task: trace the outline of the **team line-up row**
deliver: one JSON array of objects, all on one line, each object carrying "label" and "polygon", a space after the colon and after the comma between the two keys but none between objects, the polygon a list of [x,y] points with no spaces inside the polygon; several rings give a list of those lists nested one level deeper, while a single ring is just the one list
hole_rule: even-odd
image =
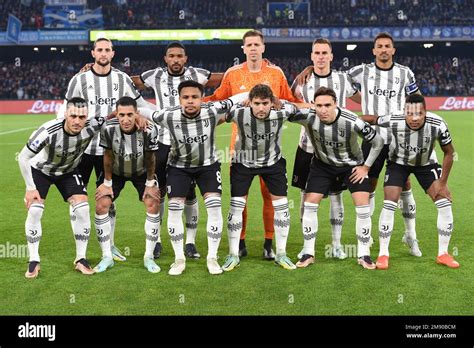
[{"label": "team line-up row", "polygon": [[[41,218],[48,189],[54,183],[71,206],[71,222],[76,242],[76,269],[86,274],[102,272],[124,257],[114,245],[115,215],[113,202],[118,196],[126,181],[132,181],[147,209],[145,267],[155,273],[161,270],[154,260],[161,252],[160,226],[164,194],[168,194],[168,230],[176,258],[168,273],[177,276],[185,270],[185,257],[199,257],[194,242],[198,219],[194,183],[201,189],[208,214],[207,228],[208,244],[207,266],[211,275],[233,270],[247,252],[242,236],[246,222],[246,198],[253,177],[259,175],[263,194],[270,206],[264,215],[265,231],[264,258],[273,259],[284,268],[306,267],[314,262],[314,245],[318,228],[317,211],[322,197],[329,195],[331,202],[331,224],[333,231],[333,257],[345,258],[340,242],[343,213],[341,191],[347,188],[351,192],[357,214],[358,263],[368,269],[388,269],[388,249],[397,202],[401,197],[406,229],[405,239],[413,255],[420,256],[414,225],[416,208],[407,178],[412,172],[438,207],[439,254],[436,262],[455,268],[460,266],[447,252],[453,226],[450,197],[447,182],[454,152],[446,123],[437,115],[428,112],[410,70],[392,62],[394,40],[387,34],[379,35],[374,42],[375,63],[352,68],[352,82],[347,75],[329,70],[332,57],[330,42],[324,39],[315,40],[312,55],[314,66],[293,84],[293,91],[276,95],[274,86],[286,82],[282,71],[261,59],[264,49],[263,36],[258,31],[249,31],[243,39],[247,62],[227,70],[214,96],[203,98],[203,83],[213,79],[205,70],[184,66],[187,58],[180,42],[168,45],[165,57],[167,68],[158,68],[144,73],[139,77],[145,87],[153,87],[161,110],[143,100],[128,76],[110,66],[114,51],[108,39],[97,40],[92,51],[95,62],[90,69],[74,76],[68,88],[64,118],[48,122],[35,131],[20,154],[20,167],[27,186],[25,200],[28,210],[26,229],[30,260],[26,276],[34,279],[40,271],[39,244],[41,237]],[[296,156],[292,184],[302,189],[302,225],[304,244],[296,265],[286,256],[285,248],[289,230],[289,214],[287,196],[286,163],[280,152],[282,124],[287,120],[304,125]],[[231,168],[231,206],[228,218],[229,254],[221,267],[217,262],[217,252],[222,232],[221,189],[220,166],[215,153],[214,128],[223,121],[233,122],[232,150],[236,153]],[[85,188],[94,167],[98,178],[95,224],[103,255],[101,262],[92,270],[85,256],[90,231],[89,210]],[[376,264],[370,259],[371,225],[375,184],[386,158],[388,162],[384,188],[384,203],[379,222],[380,251]],[[362,103],[365,116],[361,118],[344,108],[346,95]],[[442,168],[437,162],[433,146],[438,140],[445,155]],[[153,122],[145,131],[137,128],[135,122],[139,114]],[[184,251],[183,210],[186,214],[187,239]],[[117,118],[105,122],[105,117],[115,109]],[[276,256],[272,249],[273,231],[275,232]],[[209,104],[201,104],[214,98],[222,101]],[[357,141],[358,135],[364,139],[361,148]],[[248,106],[237,104],[246,98]],[[378,125],[377,131],[365,122]],[[360,84],[360,92],[355,89],[355,81]],[[296,104],[283,102],[279,99],[288,99]],[[153,177],[157,173],[159,185]],[[250,89],[248,94],[238,93]]]}]

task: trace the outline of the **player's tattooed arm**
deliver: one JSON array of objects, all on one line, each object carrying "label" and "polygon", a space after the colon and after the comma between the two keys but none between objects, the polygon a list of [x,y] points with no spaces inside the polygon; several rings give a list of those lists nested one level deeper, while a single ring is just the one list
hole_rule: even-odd
[{"label": "player's tattooed arm", "polygon": [[355,94],[348,98],[350,99],[358,104],[361,104],[361,95],[359,91],[357,91],[354,93]]},{"label": "player's tattooed arm", "polygon": [[219,86],[223,78],[224,74],[225,73],[213,73],[211,74],[209,79],[205,86],[208,87],[215,88]]},{"label": "player's tattooed arm", "polygon": [[92,70],[91,69],[94,64],[95,63],[87,63],[80,69],[80,73],[90,71],[88,70]]},{"label": "player's tattooed arm", "polygon": [[158,201],[160,200],[160,192],[157,181],[155,177],[155,151],[145,151],[145,163],[147,176],[147,180],[146,180],[144,193],[142,199],[151,198]]},{"label": "player's tattooed arm", "polygon": [[308,81],[312,74],[314,69],[314,66],[310,65],[312,66],[307,66],[300,74],[299,73],[295,79],[296,84],[299,85],[303,85],[308,82]]},{"label": "player's tattooed arm", "polygon": [[96,190],[95,197],[96,201],[97,201],[106,196],[113,198],[112,181],[112,170],[113,166],[114,156],[112,149],[104,149],[104,154],[103,158],[104,164],[104,182]]},{"label": "player's tattooed arm", "polygon": [[133,82],[137,89],[141,91],[146,89],[146,86],[143,81],[141,77],[142,76],[136,75],[132,76],[131,77],[131,78]]}]

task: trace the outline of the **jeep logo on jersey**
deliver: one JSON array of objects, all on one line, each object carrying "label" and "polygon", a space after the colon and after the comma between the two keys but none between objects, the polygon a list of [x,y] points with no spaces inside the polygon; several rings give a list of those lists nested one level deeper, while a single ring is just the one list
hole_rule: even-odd
[{"label": "jeep logo on jersey", "polygon": [[429,150],[425,148],[412,146],[408,143],[399,143],[399,147],[405,150],[411,151],[417,153],[424,153],[428,151]]},{"label": "jeep logo on jersey", "polygon": [[180,143],[185,144],[199,143],[203,143],[210,137],[207,135],[202,135],[193,137],[184,135],[182,140],[179,140]]},{"label": "jeep logo on jersey", "polygon": [[389,98],[395,97],[397,93],[396,92],[395,90],[382,89],[377,87],[378,86],[373,86],[375,87],[371,90],[369,90],[369,93],[373,95],[379,96],[383,96]]},{"label": "jeep logo on jersey", "polygon": [[169,86],[168,88],[168,92],[164,92],[163,95],[166,97],[176,97],[178,96],[178,92],[177,89],[172,88],[174,87]]},{"label": "jeep logo on jersey", "polygon": [[334,141],[322,140],[321,142],[326,146],[328,146],[334,148],[339,148],[343,146],[343,143],[335,142]]},{"label": "jeep logo on jersey", "polygon": [[258,140],[256,141],[263,140],[267,140],[274,136],[275,136],[275,132],[269,132],[271,133],[259,134],[257,133],[247,134],[247,138],[251,139],[252,140]]},{"label": "jeep logo on jersey", "polygon": [[89,102],[93,105],[108,105],[113,106],[116,104],[117,98],[113,97],[111,97],[103,98],[96,95],[95,98],[95,102],[92,100]]}]

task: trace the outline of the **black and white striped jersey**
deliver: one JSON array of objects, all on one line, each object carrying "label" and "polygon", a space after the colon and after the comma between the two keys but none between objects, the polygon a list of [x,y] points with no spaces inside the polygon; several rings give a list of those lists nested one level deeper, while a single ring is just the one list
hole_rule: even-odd
[{"label": "black and white striped jersey", "polygon": [[[345,109],[346,105],[346,98],[353,96],[357,91],[350,81],[346,72],[332,70],[328,75],[319,75],[313,72],[308,82],[301,86],[294,81],[292,87],[293,94],[298,98],[303,100],[307,103],[314,103],[314,93],[321,87],[325,87],[333,89],[335,91],[337,98],[337,105]],[[301,128],[299,146],[304,152],[313,153],[314,150],[310,140],[307,135],[304,127]]]},{"label": "black and white striped jersey", "polygon": [[168,165],[180,168],[192,168],[211,165],[218,161],[215,146],[215,128],[219,122],[224,120],[226,115],[231,109],[233,103],[230,99],[222,101],[204,104],[201,105],[201,110],[198,116],[191,118],[182,113],[181,105],[159,111],[155,111],[151,116],[153,121],[159,125],[165,127],[170,131],[171,139],[171,148],[168,161]]},{"label": "black and white striped jersey", "polygon": [[73,171],[78,165],[83,154],[95,136],[99,133],[102,126],[105,122],[105,118],[101,117],[95,118],[95,117],[88,120],[80,133],[76,135],[70,135],[64,131],[64,127],[65,119],[60,119],[52,120],[45,123],[31,135],[27,143],[28,149],[37,154],[31,161],[32,166],[48,176],[60,176]]},{"label": "black and white striped jersey", "polygon": [[434,147],[437,140],[441,146],[449,145],[452,141],[451,136],[446,123],[439,115],[429,112],[427,112],[424,125],[420,129],[414,130],[407,125],[405,115],[394,115],[384,116],[377,119],[377,124],[383,127],[387,127],[391,135],[391,142],[389,146],[389,160],[405,166],[423,166],[438,163]]},{"label": "black and white striped jersey", "polygon": [[[190,66],[185,68],[183,73],[179,75],[171,75],[166,67],[158,67],[158,68],[146,71],[139,76],[147,88],[148,87],[153,88],[155,95],[157,108],[162,109],[179,105],[179,100],[178,87],[181,82],[188,80],[193,80],[205,86],[210,78],[211,72],[207,70]],[[168,132],[165,127],[159,134],[159,141],[164,144],[169,145],[171,144],[170,134]]]},{"label": "black and white striped jersey", "polygon": [[232,161],[236,163],[240,163],[249,168],[257,168],[268,167],[279,161],[282,156],[281,149],[281,139],[283,123],[292,115],[296,114],[297,110],[295,106],[286,102],[280,110],[271,110],[267,118],[263,119],[258,119],[253,115],[251,107],[244,107],[237,105],[230,111],[226,117],[226,122],[234,122],[238,128],[238,135],[234,150]]},{"label": "black and white striped jersey", "polygon": [[[364,114],[381,116],[395,114],[403,114],[406,96],[414,93],[418,91],[418,87],[413,73],[408,67],[395,63],[388,69],[381,69],[373,62],[369,64],[363,64],[353,67],[348,71],[348,75],[352,83],[360,84],[361,88],[362,106],[362,110]],[[391,141],[387,137],[386,129],[378,129],[386,144]]]},{"label": "black and white striped jersey", "polygon": [[367,123],[360,119],[357,115],[346,109],[337,108],[337,117],[332,123],[328,124],[321,122],[315,111],[311,108],[308,113],[302,110],[297,114],[289,118],[289,122],[295,122],[304,125],[315,150],[314,156],[324,163],[339,167],[344,166],[354,166],[363,164],[364,160],[361,148],[357,140],[359,136],[370,143],[378,136],[375,130]]},{"label": "black and white striped jersey", "polygon": [[107,121],[105,126],[101,129],[101,140],[100,145],[104,148],[112,150],[114,157],[112,172],[116,175],[128,178],[142,175],[146,172],[145,153],[158,150],[158,127],[154,124],[149,125],[147,131],[137,129],[133,133],[127,134],[120,129],[119,120],[115,118]]},{"label": "black and white striped jersey", "polygon": [[[88,105],[89,118],[100,116],[107,116],[115,110],[115,105],[120,97],[127,96],[138,99],[142,96],[136,89],[130,77],[125,73],[115,68],[111,68],[110,73],[102,75],[97,73],[92,68],[88,71],[77,74],[70,80],[66,94],[66,101],[74,97],[82,97],[87,101]],[[86,153],[92,155],[103,155],[103,149],[99,146],[100,140],[98,134],[91,143]]]}]

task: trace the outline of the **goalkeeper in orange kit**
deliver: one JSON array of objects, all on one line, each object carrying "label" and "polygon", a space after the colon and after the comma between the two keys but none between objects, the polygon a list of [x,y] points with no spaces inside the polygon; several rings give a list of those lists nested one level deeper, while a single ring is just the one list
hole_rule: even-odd
[{"label": "goalkeeper in orange kit", "polygon": [[[223,100],[233,95],[248,91],[258,84],[265,84],[271,87],[273,93],[278,99],[282,99],[294,102],[302,102],[294,97],[283,72],[280,68],[274,65],[270,65],[263,57],[265,49],[264,41],[262,33],[256,30],[250,30],[243,35],[243,51],[246,56],[246,62],[232,67],[227,70],[218,89],[216,89],[213,95],[204,98],[204,101]],[[272,243],[274,232],[274,211],[271,200],[269,191],[260,177],[260,183],[262,195],[264,201],[263,210],[263,217],[265,232],[265,238],[263,254],[263,258],[269,260],[273,260],[275,255],[272,249]],[[243,215],[243,223],[239,247],[239,256],[243,257],[247,255],[247,251],[245,243],[247,215],[247,209],[245,209]],[[233,123],[230,150],[232,154],[234,147],[237,136],[237,127]]]}]

